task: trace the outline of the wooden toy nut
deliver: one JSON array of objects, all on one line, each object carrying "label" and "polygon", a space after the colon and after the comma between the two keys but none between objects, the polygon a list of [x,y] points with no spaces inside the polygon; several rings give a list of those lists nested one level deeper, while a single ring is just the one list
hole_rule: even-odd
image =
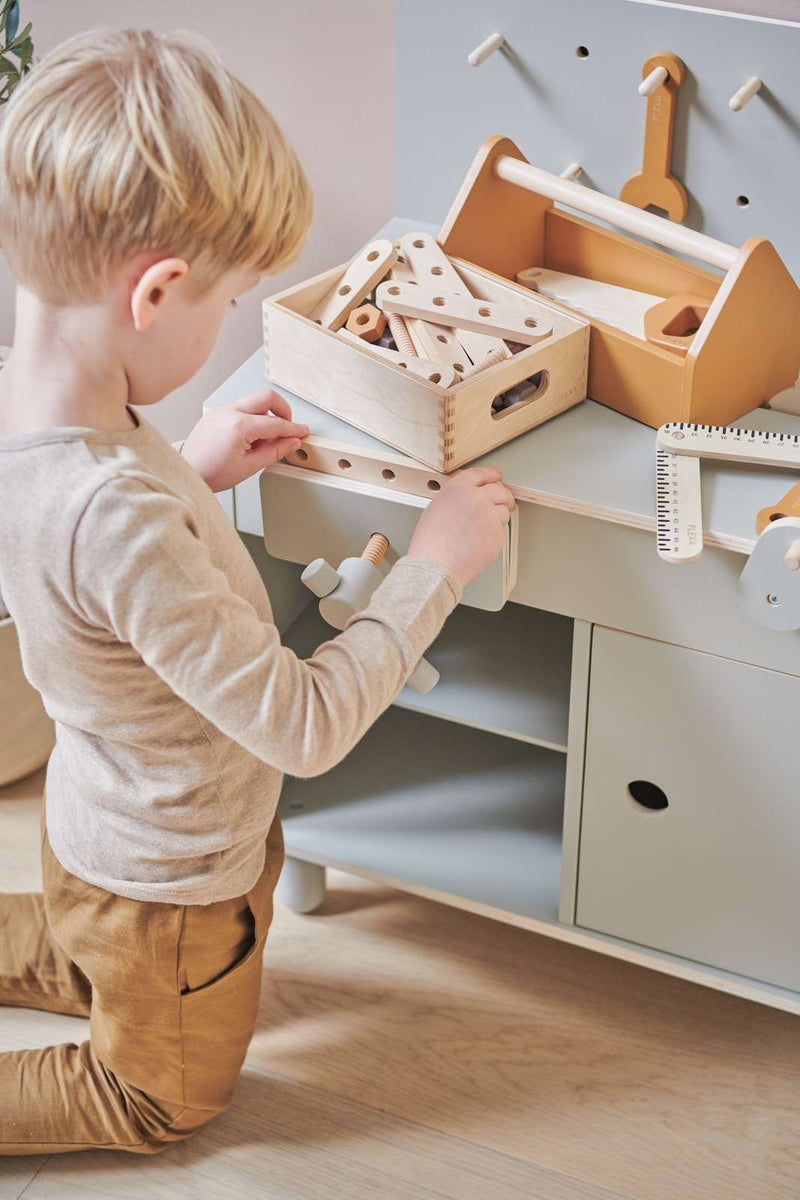
[{"label": "wooden toy nut", "polygon": [[386,316],[372,304],[365,304],[353,310],[346,323],[346,328],[360,338],[370,343],[376,343],[384,333],[387,323]]}]

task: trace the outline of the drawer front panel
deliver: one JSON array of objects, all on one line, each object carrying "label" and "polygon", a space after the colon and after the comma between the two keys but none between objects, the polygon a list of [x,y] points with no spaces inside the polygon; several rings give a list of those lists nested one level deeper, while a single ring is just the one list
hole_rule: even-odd
[{"label": "drawer front panel", "polygon": [[790,989],[800,990],[800,950],[796,898],[797,865],[800,860],[800,814],[795,751],[800,700],[800,679],[790,676],[597,627],[593,642],[578,883],[577,924]]},{"label": "drawer front panel", "polygon": [[760,627],[746,616],[738,600],[738,578],[745,564],[746,556],[708,546],[699,560],[687,565],[670,565],[657,558],[654,533],[529,503],[519,504],[519,571],[511,600],[600,624],[800,676],[800,632],[777,632]]},{"label": "drawer front panel", "polygon": [[[304,565],[318,557],[324,557],[335,567],[345,557],[359,555],[370,535],[377,531],[383,532],[399,555],[406,553],[419,517],[429,501],[415,496],[387,492],[385,496],[369,486],[319,475],[302,469],[282,468],[262,473],[260,485],[264,540],[268,552],[275,557]],[[505,553],[464,590],[463,604],[496,612],[504,606],[509,590],[509,578],[515,564],[513,550],[516,532],[516,519],[509,526],[509,539]]]}]

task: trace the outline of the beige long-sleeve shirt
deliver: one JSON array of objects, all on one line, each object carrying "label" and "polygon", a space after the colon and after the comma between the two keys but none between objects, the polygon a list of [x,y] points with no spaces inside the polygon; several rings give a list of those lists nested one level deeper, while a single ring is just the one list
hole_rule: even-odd
[{"label": "beige long-sleeve shirt", "polygon": [[57,741],[47,772],[46,817],[50,842],[63,867],[88,882],[132,899],[202,904],[242,894],[254,884],[263,866],[265,838],[277,806],[283,772],[302,777],[324,772],[342,759],[392,700],[458,600],[459,584],[430,562],[402,558],[347,629],[303,661],[281,643],[262,581],[245,548],[205,482],[153,428],[142,419],[126,433],[64,427],[0,438],[0,590],[17,625],[25,671],[56,724]]}]

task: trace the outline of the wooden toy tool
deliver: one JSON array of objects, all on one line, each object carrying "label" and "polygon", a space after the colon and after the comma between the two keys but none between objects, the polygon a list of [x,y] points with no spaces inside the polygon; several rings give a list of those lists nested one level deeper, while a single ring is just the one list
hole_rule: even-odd
[{"label": "wooden toy tool", "polygon": [[775,521],[788,517],[800,518],[800,483],[796,483],[782,498],[775,506],[770,506],[762,509],[758,512],[756,520],[756,530],[760,535],[767,526]]},{"label": "wooden toy tool", "polygon": [[662,82],[650,90],[648,94],[642,169],[625,183],[620,193],[620,200],[643,209],[653,206],[666,212],[672,221],[680,223],[685,219],[688,208],[686,192],[682,185],[670,172],[677,91],[685,76],[685,65],[673,53],[663,52],[650,57],[645,63],[642,72],[643,79],[648,80],[658,72],[657,79],[666,71]]},{"label": "wooden toy tool", "polygon": [[392,242],[387,239],[378,239],[365,247],[351,262],[343,275],[310,315],[317,324],[332,330],[337,330],[345,323],[351,312],[363,302],[370,291],[388,272],[396,256],[396,251]]},{"label": "wooden toy tool", "polygon": [[[370,344],[369,348],[371,352],[388,361],[395,363],[402,369],[406,369],[412,373],[446,388],[455,383],[459,378],[454,367],[446,363],[434,361],[386,347]],[[343,336],[357,341],[361,341],[360,337],[348,329],[340,331]]]},{"label": "wooden toy tool", "polygon": [[383,311],[413,317],[418,317],[438,324],[492,334],[528,345],[535,345],[551,335],[554,327],[539,315],[535,317],[508,303],[486,301],[465,295],[447,294],[425,286],[390,281],[379,285],[376,291],[376,302]]},{"label": "wooden toy tool", "polygon": [[[449,294],[470,295],[469,291],[458,273],[431,234],[419,232],[406,235],[400,240],[401,251],[412,270],[417,284],[424,286],[428,284],[433,285]],[[474,364],[478,364],[489,358],[493,361],[511,357],[511,353],[501,338],[470,329],[456,327],[455,336]]]},{"label": "wooden toy tool", "polygon": [[800,435],[682,422],[666,423],[658,430],[656,442],[657,514],[657,547],[659,556],[666,561],[676,563],[692,561],[703,552],[703,535],[700,478],[700,458],[707,458],[728,461],[740,461],[779,468],[800,469]]},{"label": "wooden toy tool", "polygon": [[[434,325],[420,319],[389,314],[389,327],[397,333],[398,329],[405,330],[415,354],[423,358],[449,364],[460,374],[469,367],[469,357],[452,329]],[[416,283],[415,273],[401,252],[389,273],[389,279],[396,282]],[[409,351],[408,344],[400,345],[404,339],[401,331],[399,338],[393,334],[397,349],[404,353]]]},{"label": "wooden toy tool", "polygon": [[[385,577],[380,568],[385,557],[396,558],[385,535],[379,532],[372,534],[359,558],[352,557],[344,559],[336,571],[323,557],[312,561],[301,574],[302,582],[320,599],[319,610],[324,620],[337,630],[343,630],[352,617],[366,608],[373,593]],[[438,682],[440,673],[423,657],[408,679],[408,685],[419,694],[427,694]]]}]

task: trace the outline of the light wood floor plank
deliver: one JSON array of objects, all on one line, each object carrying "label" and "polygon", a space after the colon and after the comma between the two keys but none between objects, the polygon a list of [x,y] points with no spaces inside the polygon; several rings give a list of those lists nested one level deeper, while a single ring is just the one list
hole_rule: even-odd
[{"label": "light wood floor plank", "polygon": [[251,1049],[251,1060],[280,1073],[483,1145],[645,1200],[796,1200],[800,1193],[798,1073],[800,1066],[800,1024],[794,1017],[473,916],[338,875],[326,912],[310,917],[281,913],[268,952],[262,1024]]},{"label": "light wood floor plank", "polygon": [[0,1200],[19,1200],[28,1184],[33,1180],[37,1172],[46,1161],[45,1156],[32,1157],[0,1159]]},{"label": "light wood floor plank", "polygon": [[251,1069],[241,1079],[232,1108],[219,1120],[163,1158],[134,1161],[127,1155],[108,1153],[53,1156],[24,1193],[25,1200],[191,1200],[250,1200],[255,1196],[270,1200],[462,1200],[470,1195],[505,1200],[621,1200],[617,1195],[435,1132],[368,1107]]}]

